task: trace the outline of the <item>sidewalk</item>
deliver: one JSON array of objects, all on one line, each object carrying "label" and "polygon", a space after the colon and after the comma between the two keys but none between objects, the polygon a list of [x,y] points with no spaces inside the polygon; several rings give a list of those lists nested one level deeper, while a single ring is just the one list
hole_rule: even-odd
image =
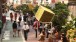
[{"label": "sidewalk", "polygon": [[[4,37],[3,42],[25,42],[22,30],[21,33],[20,37],[13,38],[13,34],[12,27],[12,23],[9,21],[7,21],[7,25],[5,26],[7,26],[5,30],[4,36],[2,37]],[[37,39],[36,37],[35,39],[35,33],[33,28],[32,30],[33,27],[31,25],[30,30],[30,32],[28,34],[28,38],[26,42],[40,42],[38,41],[39,39],[39,34]],[[47,42],[47,39],[44,41]]]},{"label": "sidewalk", "polygon": [[13,38],[13,34],[12,27],[12,23],[9,21],[7,21],[7,23],[4,35],[3,36],[4,40],[3,38],[3,42],[23,42],[21,35],[20,37]]}]

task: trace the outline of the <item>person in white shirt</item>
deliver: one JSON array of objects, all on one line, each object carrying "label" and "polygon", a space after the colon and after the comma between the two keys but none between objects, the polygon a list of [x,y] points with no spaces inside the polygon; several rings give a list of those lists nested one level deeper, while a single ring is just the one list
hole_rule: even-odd
[{"label": "person in white shirt", "polygon": [[23,26],[24,35],[25,41],[27,41],[27,37],[29,30],[29,25],[25,22]]}]

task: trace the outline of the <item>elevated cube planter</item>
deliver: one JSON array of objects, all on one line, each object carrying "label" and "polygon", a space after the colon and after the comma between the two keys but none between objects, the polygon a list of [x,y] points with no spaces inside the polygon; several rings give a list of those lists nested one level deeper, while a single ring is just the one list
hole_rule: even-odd
[{"label": "elevated cube planter", "polygon": [[55,13],[51,11],[51,10],[46,8],[42,6],[41,5],[35,15],[36,19],[41,22],[48,22],[52,21],[53,17],[54,17]]}]

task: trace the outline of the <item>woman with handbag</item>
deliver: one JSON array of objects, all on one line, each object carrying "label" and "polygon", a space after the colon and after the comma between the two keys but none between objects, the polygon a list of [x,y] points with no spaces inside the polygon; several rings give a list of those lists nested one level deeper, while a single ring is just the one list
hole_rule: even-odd
[{"label": "woman with handbag", "polygon": [[26,42],[27,40],[27,38],[29,30],[29,25],[25,22],[23,26],[24,36]]}]

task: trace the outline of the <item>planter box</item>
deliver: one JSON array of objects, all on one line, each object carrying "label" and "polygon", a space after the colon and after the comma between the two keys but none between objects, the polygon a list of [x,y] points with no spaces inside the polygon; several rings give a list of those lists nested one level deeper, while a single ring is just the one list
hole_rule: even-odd
[{"label": "planter box", "polygon": [[51,11],[51,10],[46,8],[42,6],[41,5],[35,15],[36,19],[41,22],[50,22],[53,18],[55,13]]}]

